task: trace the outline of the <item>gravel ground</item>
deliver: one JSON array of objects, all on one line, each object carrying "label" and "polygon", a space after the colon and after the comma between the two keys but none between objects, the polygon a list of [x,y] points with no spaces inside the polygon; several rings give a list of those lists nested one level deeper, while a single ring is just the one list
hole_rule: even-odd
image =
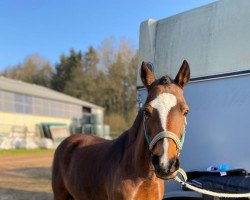
[{"label": "gravel ground", "polygon": [[51,186],[51,166],[53,155],[53,153],[42,153],[40,154],[18,155],[0,155],[0,199],[3,200],[52,200],[53,198]]}]

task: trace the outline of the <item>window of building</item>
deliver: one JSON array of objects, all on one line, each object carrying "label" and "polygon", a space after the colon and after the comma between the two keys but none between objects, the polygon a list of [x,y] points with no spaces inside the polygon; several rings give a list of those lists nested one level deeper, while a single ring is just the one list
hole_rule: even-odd
[{"label": "window of building", "polygon": [[32,97],[27,95],[16,93],[14,95],[14,111],[18,113],[33,114],[32,109]]},{"label": "window of building", "polygon": [[[28,95],[23,94],[0,91],[0,110],[8,112],[13,112],[18,113],[29,114],[40,115],[56,117],[73,118],[81,118],[82,116],[83,109],[81,105],[72,104],[64,102],[60,102],[52,100],[37,97],[33,97]],[[87,113],[91,110],[85,107],[84,108]]]},{"label": "window of building", "polygon": [[4,91],[1,91],[1,97],[0,95],[1,100],[0,101],[1,101],[1,105],[0,107],[2,111],[9,112],[13,112],[14,110],[14,97],[13,93],[8,92]]}]

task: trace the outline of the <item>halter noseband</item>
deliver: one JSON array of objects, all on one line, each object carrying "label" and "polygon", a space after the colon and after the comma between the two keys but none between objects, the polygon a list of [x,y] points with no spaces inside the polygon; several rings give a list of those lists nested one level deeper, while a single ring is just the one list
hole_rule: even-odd
[{"label": "halter noseband", "polygon": [[144,132],[145,138],[149,146],[149,150],[152,151],[153,148],[156,143],[160,140],[164,138],[169,138],[173,140],[176,144],[177,147],[179,151],[182,149],[185,138],[185,126],[182,135],[181,140],[173,133],[169,131],[163,131],[158,133],[151,141],[148,134],[146,130],[145,121],[145,115],[143,116],[143,120]]}]

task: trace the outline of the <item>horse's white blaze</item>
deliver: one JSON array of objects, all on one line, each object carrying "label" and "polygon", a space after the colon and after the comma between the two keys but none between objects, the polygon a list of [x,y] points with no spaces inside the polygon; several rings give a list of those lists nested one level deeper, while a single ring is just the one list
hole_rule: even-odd
[{"label": "horse's white blaze", "polygon": [[[167,131],[167,122],[168,114],[172,107],[173,107],[177,104],[177,100],[175,96],[169,93],[163,93],[158,96],[157,97],[157,98],[150,102],[150,105],[158,111],[160,120],[161,122],[162,129],[165,131]],[[168,163],[168,158],[167,154],[168,150],[168,141],[165,137],[163,140],[163,154],[160,159],[160,164],[165,168],[167,167]]]},{"label": "horse's white blaze", "polygon": [[168,155],[167,157],[168,153],[167,155],[168,147],[168,143],[167,138],[164,138],[163,141],[163,155],[161,157],[160,161],[161,165],[165,168],[167,168],[168,160]]},{"label": "horse's white blaze", "polygon": [[156,97],[157,98],[150,102],[150,105],[157,110],[158,110],[161,123],[163,130],[167,131],[166,130],[167,128],[166,126],[168,114],[171,109],[171,108],[175,106],[177,102],[177,100],[175,96],[169,93],[163,93]]}]

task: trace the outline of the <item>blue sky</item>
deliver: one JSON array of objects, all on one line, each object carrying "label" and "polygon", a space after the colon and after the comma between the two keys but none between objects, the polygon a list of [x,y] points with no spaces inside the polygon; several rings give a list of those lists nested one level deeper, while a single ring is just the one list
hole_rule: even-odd
[{"label": "blue sky", "polygon": [[34,54],[38,54],[47,59],[53,64],[57,62],[61,53],[68,53],[69,49],[72,48],[85,51],[89,45],[93,45],[97,49],[102,41],[107,38],[114,37],[118,39],[123,38],[133,41],[136,48],[138,48],[139,34],[139,26],[141,22],[150,18],[156,19],[160,19],[197,7],[216,1],[214,0],[156,0],[152,1],[146,0],[121,0],[123,1],[115,0],[92,0],[88,1],[84,0],[0,0],[0,70],[12,65],[22,62],[28,56]]}]

